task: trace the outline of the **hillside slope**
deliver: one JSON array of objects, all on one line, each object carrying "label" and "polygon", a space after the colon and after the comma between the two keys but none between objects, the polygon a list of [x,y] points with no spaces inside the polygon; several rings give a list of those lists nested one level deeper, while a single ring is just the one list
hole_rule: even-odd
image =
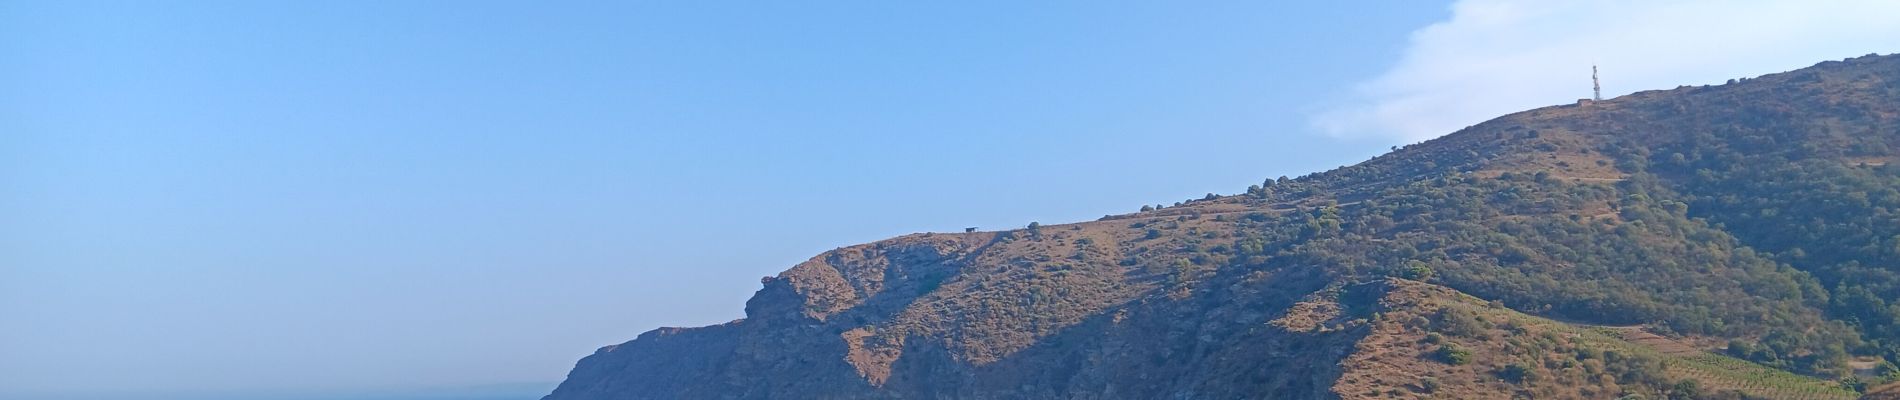
[{"label": "hillside slope", "polygon": [[918,234],[832,250],[765,280],[741,320],[705,328],[663,328],[587,356],[548,399],[747,398],[1611,398],[1627,395],[1694,397],[1851,398],[1833,379],[1849,376],[1851,356],[1894,358],[1900,345],[1900,261],[1900,166],[1889,166],[1900,132],[1900,56],[1869,56],[1715,86],[1685,87],[1508,115],[1349,167],[1292,179],[1270,179],[1240,195],[1216,197],[1088,222],[997,232]]}]

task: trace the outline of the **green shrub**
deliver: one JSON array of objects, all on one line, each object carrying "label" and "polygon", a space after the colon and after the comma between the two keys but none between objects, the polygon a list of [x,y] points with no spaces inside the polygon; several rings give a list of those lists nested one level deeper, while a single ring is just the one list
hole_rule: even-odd
[{"label": "green shrub", "polygon": [[1471,353],[1467,350],[1461,348],[1454,344],[1446,343],[1438,348],[1434,353],[1435,357],[1440,361],[1452,365],[1464,365],[1471,361]]},{"label": "green shrub", "polygon": [[1488,324],[1480,320],[1472,312],[1454,308],[1444,308],[1437,312],[1433,319],[1433,330],[1460,337],[1479,337],[1489,328]]}]

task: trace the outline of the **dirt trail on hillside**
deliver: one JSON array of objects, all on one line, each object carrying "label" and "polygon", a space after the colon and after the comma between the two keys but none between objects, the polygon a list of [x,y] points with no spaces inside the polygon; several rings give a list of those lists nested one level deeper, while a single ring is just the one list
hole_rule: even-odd
[{"label": "dirt trail on hillside", "polygon": [[1687,356],[1702,353],[1703,351],[1686,342],[1661,336],[1647,331],[1639,327],[1617,328],[1624,340],[1655,349],[1664,354],[1676,356]]},{"label": "dirt trail on hillside", "polygon": [[1605,325],[1593,324],[1544,316],[1546,318],[1570,325],[1588,328],[1605,329],[1615,331],[1620,338],[1626,341],[1654,349],[1661,353],[1674,356],[1687,356],[1705,352],[1704,350],[1687,341],[1665,337],[1648,331],[1641,325]]}]

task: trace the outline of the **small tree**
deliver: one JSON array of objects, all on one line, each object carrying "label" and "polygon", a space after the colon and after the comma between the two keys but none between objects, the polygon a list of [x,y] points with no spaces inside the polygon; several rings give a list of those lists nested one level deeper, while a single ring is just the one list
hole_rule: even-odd
[{"label": "small tree", "polygon": [[1497,373],[1499,377],[1508,381],[1515,383],[1521,383],[1535,380],[1536,376],[1536,372],[1529,367],[1519,363],[1512,363],[1500,369]]},{"label": "small tree", "polygon": [[1689,400],[1701,397],[1701,393],[1699,383],[1692,379],[1688,379],[1676,383],[1670,390],[1668,394],[1668,398],[1674,400]]},{"label": "small tree", "polygon": [[1416,260],[1410,260],[1407,264],[1401,271],[1401,277],[1412,280],[1425,281],[1429,279],[1435,273],[1432,269],[1424,263]]}]

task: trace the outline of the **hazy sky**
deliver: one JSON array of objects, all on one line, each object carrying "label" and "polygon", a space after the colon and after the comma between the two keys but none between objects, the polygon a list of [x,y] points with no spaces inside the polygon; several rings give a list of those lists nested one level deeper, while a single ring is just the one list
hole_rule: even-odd
[{"label": "hazy sky", "polygon": [[[1588,97],[1588,62],[1605,63],[1608,94],[1792,69],[1826,59],[1896,51],[1900,12],[1872,13],[1877,3],[1827,2],[1823,11],[1732,12],[1728,1],[1700,9],[1613,2],[1580,14],[1578,3],[1426,2],[1337,3],[1003,2],[650,3],[627,5],[446,2],[0,2],[0,398],[265,396],[304,393],[407,393],[557,382],[579,357],[656,327],[704,325],[738,318],[760,278],[828,249],[913,232],[1085,220],[1338,166],[1505,112]],[[1721,29],[1671,31],[1657,24],[1601,23],[1672,38],[1629,48],[1601,45],[1604,35],[1549,26],[1572,15],[1760,27],[1749,42],[1728,44]],[[1703,12],[1741,21],[1683,18]],[[1801,40],[1762,40],[1779,31]]]}]

